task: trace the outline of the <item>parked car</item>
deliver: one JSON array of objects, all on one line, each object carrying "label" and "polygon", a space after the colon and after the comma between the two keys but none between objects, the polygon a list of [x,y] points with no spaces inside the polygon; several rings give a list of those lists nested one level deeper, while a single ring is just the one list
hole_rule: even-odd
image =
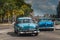
[{"label": "parked car", "polygon": [[47,18],[41,18],[40,20],[39,18],[38,26],[39,24],[39,29],[43,29],[42,30],[44,29],[47,30],[45,29],[52,30],[53,32],[54,28],[54,23],[51,19]]},{"label": "parked car", "polygon": [[33,35],[37,36],[39,32],[37,24],[34,23],[32,19],[33,18],[27,17],[21,17],[17,18],[15,23],[14,26],[14,32],[19,35],[20,34],[35,34]]}]

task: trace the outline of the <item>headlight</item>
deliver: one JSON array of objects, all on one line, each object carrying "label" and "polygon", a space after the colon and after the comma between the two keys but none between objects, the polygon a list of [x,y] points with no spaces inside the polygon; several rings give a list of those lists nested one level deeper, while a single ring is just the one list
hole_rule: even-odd
[{"label": "headlight", "polygon": [[40,27],[36,26],[36,30],[37,29]]},{"label": "headlight", "polygon": [[18,29],[19,30],[21,30],[23,28],[19,26]]},{"label": "headlight", "polygon": [[20,29],[19,27],[18,30]]}]

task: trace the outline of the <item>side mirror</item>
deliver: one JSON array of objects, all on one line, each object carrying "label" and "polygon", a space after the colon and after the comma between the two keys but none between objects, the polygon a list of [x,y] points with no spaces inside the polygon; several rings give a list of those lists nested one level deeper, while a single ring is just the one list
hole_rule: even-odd
[{"label": "side mirror", "polygon": [[35,21],[33,22],[37,24],[39,22]]}]

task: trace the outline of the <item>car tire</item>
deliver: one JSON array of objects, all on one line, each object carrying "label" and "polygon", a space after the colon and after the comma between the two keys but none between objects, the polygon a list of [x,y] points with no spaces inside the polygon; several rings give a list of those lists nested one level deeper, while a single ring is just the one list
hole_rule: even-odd
[{"label": "car tire", "polygon": [[35,33],[34,36],[37,36],[38,34],[39,33]]},{"label": "car tire", "polygon": [[50,29],[50,31],[54,31],[54,29]]},{"label": "car tire", "polygon": [[14,30],[14,33],[17,34],[18,37],[20,34],[17,30]]},{"label": "car tire", "polygon": [[14,33],[17,34],[18,34],[18,31],[14,30]]}]

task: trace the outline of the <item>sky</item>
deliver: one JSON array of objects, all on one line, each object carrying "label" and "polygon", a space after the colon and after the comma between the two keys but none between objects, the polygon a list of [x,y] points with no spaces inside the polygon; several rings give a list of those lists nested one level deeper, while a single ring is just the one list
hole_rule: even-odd
[{"label": "sky", "polygon": [[58,3],[60,0],[26,0],[26,3],[30,3],[32,6],[32,8],[34,11],[35,16],[39,15],[43,15],[47,13],[50,14],[57,14],[56,8],[57,8]]}]

